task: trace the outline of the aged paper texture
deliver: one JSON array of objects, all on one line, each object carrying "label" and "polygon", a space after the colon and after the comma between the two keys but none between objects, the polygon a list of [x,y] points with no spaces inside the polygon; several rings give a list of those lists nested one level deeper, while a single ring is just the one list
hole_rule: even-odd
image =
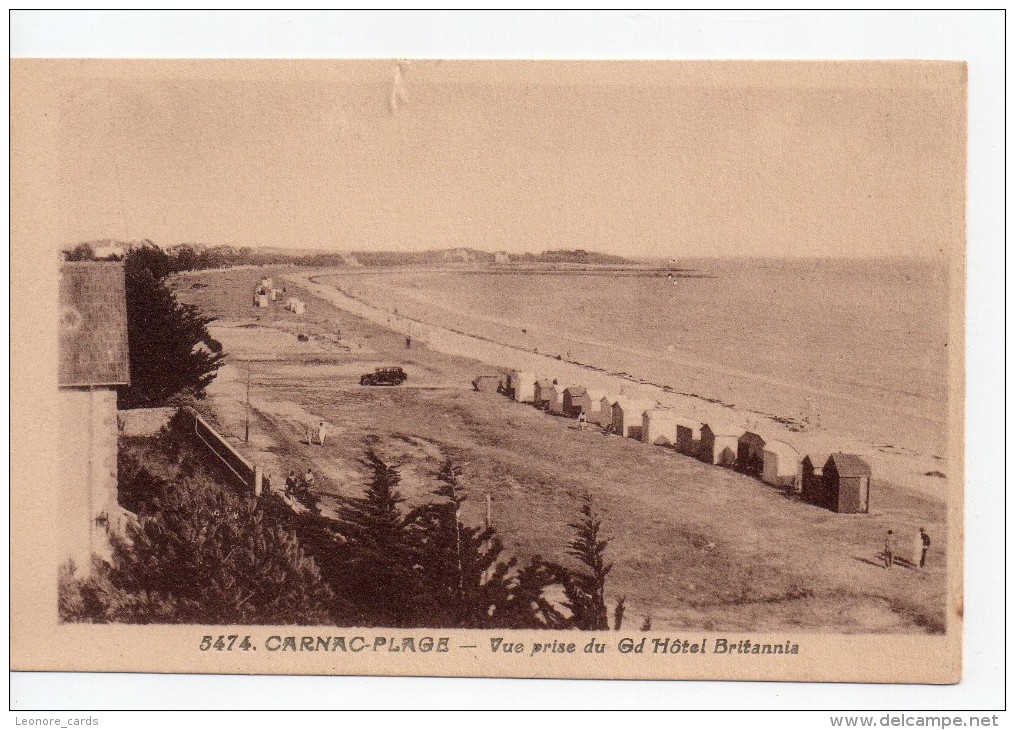
[{"label": "aged paper texture", "polygon": [[11,515],[12,670],[687,679],[948,683],[961,679],[966,67],[952,62],[12,61],[11,81]]}]

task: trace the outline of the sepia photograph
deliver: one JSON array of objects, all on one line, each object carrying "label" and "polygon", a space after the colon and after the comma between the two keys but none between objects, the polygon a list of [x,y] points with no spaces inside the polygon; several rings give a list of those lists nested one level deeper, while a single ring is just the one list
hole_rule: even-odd
[{"label": "sepia photograph", "polygon": [[35,287],[12,292],[12,408],[31,417],[44,457],[12,450],[12,670],[956,683],[962,679],[966,261],[967,63],[956,61],[175,60],[11,59],[12,272]]}]

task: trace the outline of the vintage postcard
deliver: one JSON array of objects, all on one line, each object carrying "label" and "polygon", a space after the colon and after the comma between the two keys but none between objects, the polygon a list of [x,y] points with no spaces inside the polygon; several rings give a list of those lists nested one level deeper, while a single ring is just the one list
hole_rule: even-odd
[{"label": "vintage postcard", "polygon": [[966,125],[966,65],[954,62],[130,61],[12,60],[11,285],[11,669],[16,670],[956,683],[961,679]]}]

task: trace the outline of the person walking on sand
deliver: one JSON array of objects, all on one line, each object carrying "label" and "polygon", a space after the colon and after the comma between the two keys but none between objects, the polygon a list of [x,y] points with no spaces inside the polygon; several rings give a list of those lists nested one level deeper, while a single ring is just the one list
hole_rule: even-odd
[{"label": "person walking on sand", "polygon": [[891,569],[894,562],[895,550],[895,538],[893,532],[893,530],[889,529],[886,536],[883,555],[886,569]]},{"label": "person walking on sand", "polygon": [[327,433],[327,427],[325,422],[320,422],[318,429],[318,437],[319,445],[323,447],[325,444]]},{"label": "person walking on sand", "polygon": [[286,478],[285,487],[285,496],[291,498],[295,492],[298,486],[298,479],[295,470],[290,470]]},{"label": "person walking on sand", "polygon": [[926,533],[925,528],[921,527],[920,530],[921,550],[919,562],[919,568],[925,568],[926,559],[931,543],[930,536]]},{"label": "person walking on sand", "polygon": [[314,474],[310,468],[308,468],[304,476],[303,481],[303,487],[306,492],[312,492],[314,488],[315,482],[315,478]]},{"label": "person walking on sand", "polygon": [[585,410],[584,409],[579,412],[578,418],[578,430],[583,431],[585,427],[587,418]]}]

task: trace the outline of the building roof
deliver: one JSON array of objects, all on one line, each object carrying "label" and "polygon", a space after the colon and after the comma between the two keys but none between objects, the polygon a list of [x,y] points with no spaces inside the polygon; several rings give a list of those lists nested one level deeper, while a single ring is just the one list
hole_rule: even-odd
[{"label": "building roof", "polygon": [[129,364],[124,269],[120,262],[81,262],[66,262],[62,265],[59,287],[60,318],[59,325],[59,386],[129,385]]},{"label": "building roof", "polygon": [[620,396],[614,401],[614,405],[620,407],[625,413],[629,413],[641,415],[647,410],[654,410],[655,404],[649,401],[630,398],[625,396]]},{"label": "building roof", "polygon": [[585,387],[573,385],[568,387],[564,390],[573,398],[582,397],[586,392]]},{"label": "building roof", "polygon": [[542,389],[548,389],[552,388],[554,384],[548,379],[542,379],[538,380],[534,383]]},{"label": "building roof", "polygon": [[746,441],[751,442],[749,441],[760,442],[763,446],[766,442],[765,438],[755,432],[749,431],[744,431],[740,437],[740,440]]},{"label": "building roof", "polygon": [[836,473],[840,476],[870,476],[871,472],[870,467],[864,460],[857,455],[838,452],[831,455],[826,463],[826,469],[828,461],[834,464]]}]

